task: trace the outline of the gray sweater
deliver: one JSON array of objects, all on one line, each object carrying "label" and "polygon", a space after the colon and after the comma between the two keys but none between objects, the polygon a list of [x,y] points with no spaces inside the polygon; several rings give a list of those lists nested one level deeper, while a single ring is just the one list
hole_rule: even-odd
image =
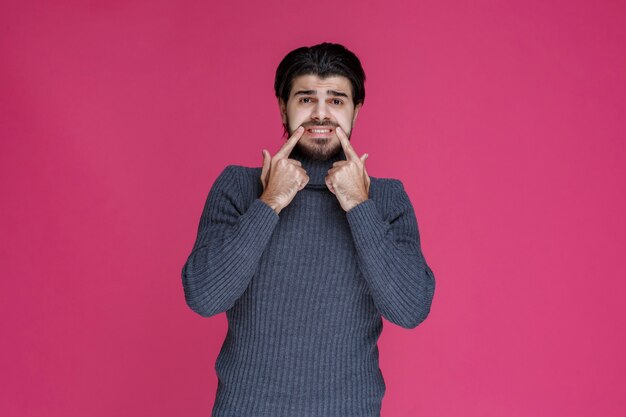
[{"label": "gray sweater", "polygon": [[209,193],[200,219],[196,241],[181,273],[186,302],[192,310],[206,318],[226,311],[228,330],[215,364],[218,383],[212,417],[379,417],[386,386],[379,366],[377,342],[383,327],[381,317],[404,328],[414,328],[429,315],[436,280],[422,253],[417,223],[410,200],[400,180],[371,177],[369,199],[345,212],[323,182],[328,170],[336,160],[346,159],[343,152],[328,161],[311,161],[294,150],[289,157],[300,160],[310,181],[279,214],[259,199],[263,189],[259,178],[262,168],[228,165],[216,179]]}]

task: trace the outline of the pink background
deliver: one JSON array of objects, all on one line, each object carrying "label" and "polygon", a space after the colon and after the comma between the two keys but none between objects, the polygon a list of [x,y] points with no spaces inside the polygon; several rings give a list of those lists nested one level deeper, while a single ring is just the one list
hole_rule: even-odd
[{"label": "pink background", "polygon": [[356,2],[194,2],[152,1],[3,1],[0,17],[0,149],[1,387],[0,415],[5,417],[136,416],[209,416],[216,386],[214,362],[226,332],[225,315],[203,320],[185,305],[179,272],[192,247],[201,210],[213,180],[228,163],[260,167],[263,146],[273,153],[281,146],[281,125],[272,87],[275,68],[288,50],[325,41],[341,42],[360,56],[368,78],[366,101],[352,137],[356,151],[369,153],[368,171],[372,176],[401,178],[413,202],[420,228],[423,252],[435,273],[438,285],[430,317],[411,332],[386,322],[380,342],[381,364],[388,388],[383,404],[383,417],[587,416],[625,416],[625,344],[626,81],[626,4],[621,1],[450,1],[388,2],[385,6]]}]

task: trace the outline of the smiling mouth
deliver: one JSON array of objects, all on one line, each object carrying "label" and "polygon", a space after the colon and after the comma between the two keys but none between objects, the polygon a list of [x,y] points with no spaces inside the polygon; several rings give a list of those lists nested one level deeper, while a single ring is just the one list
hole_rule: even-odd
[{"label": "smiling mouth", "polygon": [[306,129],[306,131],[310,136],[317,137],[327,136],[332,133],[334,129],[333,128],[323,127],[311,127]]}]

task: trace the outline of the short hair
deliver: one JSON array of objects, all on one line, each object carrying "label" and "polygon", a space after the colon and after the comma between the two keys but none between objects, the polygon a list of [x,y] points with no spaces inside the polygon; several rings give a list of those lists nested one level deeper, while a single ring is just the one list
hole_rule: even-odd
[{"label": "short hair", "polygon": [[340,44],[324,42],[310,47],[300,47],[288,53],[279,64],[276,72],[274,84],[276,98],[282,98],[283,102],[287,104],[292,87],[294,79],[301,75],[316,75],[322,78],[333,76],[344,76],[350,80],[354,106],[365,101],[365,73],[357,56]]}]

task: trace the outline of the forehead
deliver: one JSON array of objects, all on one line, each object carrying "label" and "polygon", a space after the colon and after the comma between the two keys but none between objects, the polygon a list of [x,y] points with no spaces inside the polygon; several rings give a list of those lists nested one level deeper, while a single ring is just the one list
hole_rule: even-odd
[{"label": "forehead", "polygon": [[316,90],[320,94],[325,94],[327,90],[333,90],[346,93],[351,98],[351,84],[348,78],[344,76],[338,75],[321,78],[318,75],[308,74],[296,77],[293,81],[290,95],[293,96],[294,93],[299,90]]}]

